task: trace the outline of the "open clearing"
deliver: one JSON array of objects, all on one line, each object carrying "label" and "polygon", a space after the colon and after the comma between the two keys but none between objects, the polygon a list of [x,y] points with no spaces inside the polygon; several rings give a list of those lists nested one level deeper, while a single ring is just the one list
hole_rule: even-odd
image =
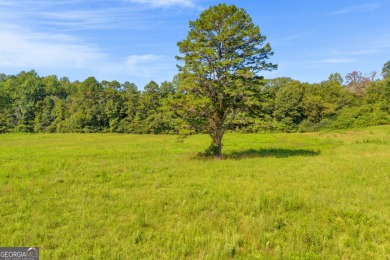
[{"label": "open clearing", "polygon": [[269,258],[342,259],[390,259],[390,126],[382,126],[355,130],[320,133],[298,134],[226,134],[224,141],[225,160],[205,160],[196,156],[210,144],[207,135],[198,135],[182,140],[174,136],[102,134],[0,134],[0,246],[40,246],[42,259],[65,259],[204,258],[214,259],[231,257],[257,259]]}]

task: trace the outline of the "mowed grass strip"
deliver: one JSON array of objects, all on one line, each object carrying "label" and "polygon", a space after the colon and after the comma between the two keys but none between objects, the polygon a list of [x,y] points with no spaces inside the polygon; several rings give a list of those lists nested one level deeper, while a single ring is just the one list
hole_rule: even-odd
[{"label": "mowed grass strip", "polygon": [[219,259],[223,258],[326,259],[390,259],[390,126],[383,126],[357,130],[306,134],[226,134],[224,141],[225,160],[219,161],[198,156],[209,144],[208,136],[198,135],[182,140],[175,136],[100,134],[5,134],[0,136],[0,246],[40,246],[42,259],[134,259],[141,258],[162,259],[186,258]]}]

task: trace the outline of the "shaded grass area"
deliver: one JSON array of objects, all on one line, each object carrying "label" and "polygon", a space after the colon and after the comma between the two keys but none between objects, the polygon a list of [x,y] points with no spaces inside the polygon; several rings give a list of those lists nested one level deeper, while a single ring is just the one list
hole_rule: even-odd
[{"label": "shaded grass area", "polygon": [[390,257],[390,145],[390,127],[374,127],[360,130],[304,134],[227,134],[224,142],[225,160],[199,160],[195,156],[209,145],[209,137],[200,135],[183,140],[173,136],[98,134],[12,134],[0,135],[0,246],[40,246],[42,259],[135,259],[139,258],[164,259],[180,258],[227,259],[386,259]]},{"label": "shaded grass area", "polygon": [[320,151],[307,150],[303,149],[288,149],[274,148],[270,148],[268,149],[259,149],[261,150],[252,149],[240,151],[233,151],[230,153],[224,156],[224,158],[229,159],[240,159],[244,158],[263,157],[268,157],[285,158],[293,156],[318,156],[320,153]]}]

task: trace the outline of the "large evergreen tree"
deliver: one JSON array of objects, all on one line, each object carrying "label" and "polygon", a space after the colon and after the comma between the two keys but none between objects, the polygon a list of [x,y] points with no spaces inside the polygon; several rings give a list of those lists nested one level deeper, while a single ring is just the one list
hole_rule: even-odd
[{"label": "large evergreen tree", "polygon": [[254,24],[246,11],[233,5],[219,4],[204,11],[197,20],[189,22],[190,29],[186,39],[177,43],[182,54],[177,59],[184,62],[184,66],[178,66],[180,71],[179,75],[182,84],[179,90],[182,94],[182,110],[183,118],[191,124],[208,132],[213,139],[209,150],[216,158],[222,158],[222,140],[225,130],[236,115],[256,103],[255,94],[260,78],[257,73],[263,70],[274,70],[277,66],[267,61],[273,54],[271,47],[268,43],[264,44],[266,37],[260,34],[260,28]]}]

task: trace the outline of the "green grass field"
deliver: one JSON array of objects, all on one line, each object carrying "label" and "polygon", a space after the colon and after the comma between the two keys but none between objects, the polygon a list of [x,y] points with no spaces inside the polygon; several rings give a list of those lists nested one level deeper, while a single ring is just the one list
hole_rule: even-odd
[{"label": "green grass field", "polygon": [[226,134],[224,141],[225,159],[221,161],[196,157],[210,144],[207,135],[198,135],[182,140],[174,136],[100,134],[0,134],[0,246],[40,246],[42,259],[185,259],[216,259],[227,258],[250,259],[390,259],[390,126],[383,126],[356,130],[321,133],[297,134]]}]

